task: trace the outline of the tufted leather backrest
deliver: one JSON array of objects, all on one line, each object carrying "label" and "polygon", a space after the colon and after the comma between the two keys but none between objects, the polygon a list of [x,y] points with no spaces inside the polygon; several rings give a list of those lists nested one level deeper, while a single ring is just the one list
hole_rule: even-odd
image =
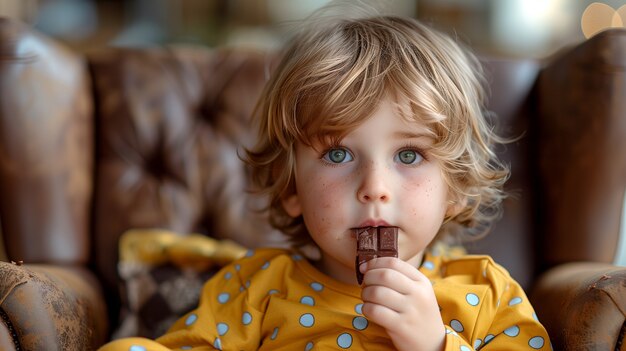
[{"label": "tufted leather backrest", "polygon": [[146,49],[110,49],[90,56],[90,66],[94,82],[94,96],[96,104],[97,155],[94,227],[97,263],[109,285],[115,284],[115,261],[118,235],[130,228],[168,228],[181,233],[198,232],[220,238],[231,238],[250,247],[277,244],[271,241],[279,236],[255,210],[261,207],[260,199],[248,192],[247,171],[239,158],[243,146],[250,146],[256,136],[251,124],[252,113],[272,63],[272,57],[267,54],[251,51],[216,51],[203,48],[179,48]]}]

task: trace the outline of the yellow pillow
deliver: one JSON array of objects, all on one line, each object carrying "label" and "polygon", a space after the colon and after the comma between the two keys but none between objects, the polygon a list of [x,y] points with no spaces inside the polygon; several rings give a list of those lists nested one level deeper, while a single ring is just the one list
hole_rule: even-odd
[{"label": "yellow pillow", "polygon": [[184,236],[179,235],[171,231],[159,229],[134,229],[123,233],[120,239],[120,262],[133,262],[154,265],[166,263],[172,263],[181,268],[192,268],[198,270],[205,270],[215,265],[223,266],[245,255],[247,249],[231,240],[217,240],[201,234],[191,234]]}]

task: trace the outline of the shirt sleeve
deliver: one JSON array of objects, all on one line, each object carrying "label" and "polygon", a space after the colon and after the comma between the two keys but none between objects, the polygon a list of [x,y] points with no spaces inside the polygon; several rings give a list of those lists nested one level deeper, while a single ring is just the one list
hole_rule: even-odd
[{"label": "shirt sleeve", "polygon": [[442,269],[446,272],[445,278],[434,283],[446,329],[446,351],[455,351],[484,350],[488,351],[505,350],[509,351],[524,350],[552,350],[547,332],[538,319],[523,289],[510,275],[505,269],[486,256],[468,256],[463,258],[448,261]]},{"label": "shirt sleeve", "polygon": [[445,347],[444,351],[467,351],[474,350],[468,342],[450,327],[451,326],[445,325],[446,332]]},{"label": "shirt sleeve", "polygon": [[520,285],[512,279],[508,278],[504,290],[497,301],[498,307],[490,325],[483,338],[476,338],[474,347],[478,350],[502,350],[504,349],[513,351],[518,350],[552,350],[548,334],[544,327],[539,321],[526,295]]},{"label": "shirt sleeve", "polygon": [[136,337],[130,337],[112,341],[104,345],[97,350],[100,351],[170,351],[170,349],[152,340],[144,338]]}]

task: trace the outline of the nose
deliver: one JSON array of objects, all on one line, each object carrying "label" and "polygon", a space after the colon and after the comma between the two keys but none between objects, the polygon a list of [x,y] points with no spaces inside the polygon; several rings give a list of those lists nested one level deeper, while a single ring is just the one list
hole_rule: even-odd
[{"label": "nose", "polygon": [[372,162],[372,164],[365,166],[361,171],[362,176],[360,182],[357,192],[357,199],[362,203],[380,202],[385,203],[390,201],[390,193],[388,185],[390,180],[389,175],[384,165],[378,165]]}]

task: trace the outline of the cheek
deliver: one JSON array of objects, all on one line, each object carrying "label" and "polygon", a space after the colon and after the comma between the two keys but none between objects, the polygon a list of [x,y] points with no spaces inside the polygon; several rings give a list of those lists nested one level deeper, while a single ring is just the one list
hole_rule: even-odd
[{"label": "cheek", "polygon": [[315,207],[322,208],[331,208],[340,204],[340,201],[345,197],[350,183],[346,177],[333,177],[321,173],[313,176],[309,176],[305,178],[301,177],[302,181],[297,186],[299,194],[307,198],[307,202],[311,202],[315,204]]},{"label": "cheek", "polygon": [[304,218],[311,230],[315,227],[323,227],[330,226],[335,222],[337,217],[343,216],[341,204],[345,203],[348,199],[346,197],[349,182],[344,179],[330,179],[321,175],[316,175],[300,182],[297,187],[298,192],[302,207]]},{"label": "cheek", "polygon": [[415,177],[404,182],[401,191],[403,195],[399,197],[403,200],[402,206],[410,210],[412,216],[421,217],[443,218],[447,207],[447,186],[443,180],[438,177]]}]

